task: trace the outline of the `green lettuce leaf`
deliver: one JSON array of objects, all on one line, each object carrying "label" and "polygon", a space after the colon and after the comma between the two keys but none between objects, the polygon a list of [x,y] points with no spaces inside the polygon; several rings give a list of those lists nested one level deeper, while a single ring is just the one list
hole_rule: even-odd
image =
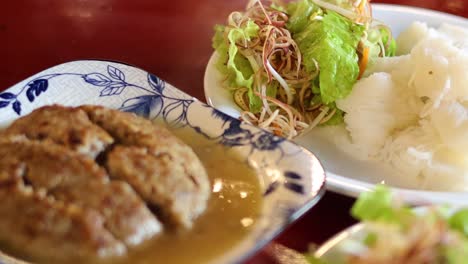
[{"label": "green lettuce leaf", "polygon": [[466,263],[468,259],[468,241],[464,240],[461,241],[455,245],[451,245],[450,247],[445,247],[444,250],[443,254],[445,258],[446,262],[443,263],[454,264],[459,264]]},{"label": "green lettuce leaf", "polygon": [[[226,78],[226,83],[228,87],[236,87],[235,78],[235,73],[228,69],[227,65],[228,57],[229,59],[228,46],[227,42],[224,38],[225,27],[221,25],[216,25],[214,29],[215,30],[215,34],[212,40],[212,46],[216,51],[219,57],[215,64],[215,66],[220,73]],[[248,69],[245,67],[238,67],[244,69]],[[243,58],[239,58],[241,64],[242,64],[241,59]]]},{"label": "green lettuce leaf", "polygon": [[[244,28],[234,28],[229,31],[227,36],[229,43],[228,52],[229,56],[227,65],[228,69],[229,69],[235,73],[236,83],[239,87],[246,87],[250,89],[252,88],[253,78],[252,72],[249,72],[251,74],[244,74],[242,67],[238,67],[242,65],[237,65],[236,57],[238,57],[238,48],[236,43],[240,41],[248,41],[252,38],[258,35],[259,27],[253,21],[249,20],[246,24]],[[250,67],[250,71],[253,69]]]},{"label": "green lettuce leaf", "polygon": [[[221,25],[215,25],[214,28],[215,34],[213,37],[212,42],[212,46],[216,51],[220,51],[221,47],[224,43],[224,36],[225,26]],[[228,49],[224,50],[227,51],[227,50]],[[227,47],[226,44],[225,46]]]},{"label": "green lettuce leaf", "polygon": [[[334,12],[328,11],[321,20],[317,19],[309,22],[305,27],[301,27],[299,22],[293,28],[289,28],[293,33],[294,38],[298,44],[303,56],[303,62],[307,71],[312,72],[316,71],[316,61],[319,66],[319,85],[321,98],[325,104],[329,104],[348,95],[357,79],[359,74],[358,57],[356,49],[359,42],[365,29],[362,25],[358,25]],[[301,21],[301,19],[295,17],[295,13],[291,16],[291,20],[295,20]],[[309,2],[304,0],[302,3]]]},{"label": "green lettuce leaf", "polygon": [[383,185],[378,185],[373,191],[362,193],[353,206],[351,210],[352,216],[362,221],[377,221],[391,223],[399,225],[403,227],[414,217],[414,214],[409,207],[395,205],[393,201],[392,194],[389,188]]},{"label": "green lettuce leaf", "polygon": [[323,260],[314,256],[313,254],[304,254],[304,256],[307,262],[311,264],[326,264],[325,260]]},{"label": "green lettuce leaf", "polygon": [[219,72],[225,76],[228,87],[235,88],[244,87],[248,88],[249,103],[252,112],[258,112],[261,108],[261,101],[259,97],[254,94],[252,86],[253,82],[253,69],[248,59],[240,54],[236,43],[244,41],[249,41],[258,34],[259,27],[252,21],[248,21],[244,27],[240,28],[231,28],[227,33],[227,39],[225,38],[226,32],[226,27],[219,25],[215,26],[215,34],[212,40],[213,47],[217,52],[219,56],[216,66]]},{"label": "green lettuce leaf", "polygon": [[[392,38],[391,37],[391,32],[390,30],[380,29],[380,31],[382,38],[382,42],[388,44],[388,46],[385,51],[385,56],[389,57],[394,56],[395,56],[396,50],[396,42],[394,38]],[[391,38],[391,40],[389,39]],[[389,42],[391,43],[388,43]]]},{"label": "green lettuce leaf", "polygon": [[301,1],[293,1],[287,5],[287,12],[290,16],[288,21],[287,28],[291,33],[295,33],[303,31],[307,25],[310,21],[309,19],[313,12],[316,12],[320,9],[309,0],[303,0]]},{"label": "green lettuce leaf", "polygon": [[385,56],[388,57],[394,56],[396,51],[396,43],[394,39],[390,39],[391,37],[391,30],[384,28],[372,28],[367,31],[368,35],[366,40],[364,44],[370,49],[369,56],[369,65],[373,65],[375,63],[375,59],[379,57],[381,52],[381,45],[378,43],[382,43],[385,49]]},{"label": "green lettuce leaf", "polygon": [[468,208],[464,208],[459,210],[452,215],[448,220],[449,226],[450,224],[451,229],[455,230],[468,237]]},{"label": "green lettuce leaf", "polygon": [[344,116],[343,118],[344,112],[336,107],[336,104],[332,103],[330,107],[330,110],[336,109],[336,111],[334,115],[326,122],[320,125],[326,126],[330,126],[342,124],[344,121]]},{"label": "green lettuce leaf", "polygon": [[271,8],[276,10],[282,12],[286,13],[287,11],[284,6],[274,3],[273,2],[270,6]]}]

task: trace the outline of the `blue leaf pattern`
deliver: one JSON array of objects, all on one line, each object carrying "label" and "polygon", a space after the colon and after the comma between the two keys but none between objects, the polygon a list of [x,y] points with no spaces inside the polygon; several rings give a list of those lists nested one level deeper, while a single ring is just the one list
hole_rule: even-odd
[{"label": "blue leaf pattern", "polygon": [[162,94],[165,87],[165,82],[160,79],[156,76],[151,74],[148,74],[148,81],[151,86],[153,89],[154,90],[159,93]]},{"label": "blue leaf pattern", "polygon": [[39,95],[47,90],[48,86],[48,80],[46,79],[37,79],[28,84],[28,88],[29,87],[26,91],[26,95],[29,101],[32,102],[34,101],[35,97],[39,96]]},{"label": "blue leaf pattern", "polygon": [[286,171],[284,174],[286,178],[299,180],[303,178],[298,174],[294,172],[290,171]]},{"label": "blue leaf pattern", "polygon": [[34,94],[34,90],[31,86],[31,88],[28,88],[26,92],[27,97],[30,102],[33,102],[35,98]]},{"label": "blue leaf pattern", "polygon": [[163,112],[163,115],[164,119],[167,119],[168,115],[175,110],[179,108],[182,104],[182,102],[180,101],[175,101],[175,102],[168,104],[165,108]]},{"label": "blue leaf pattern", "polygon": [[13,109],[19,116],[21,113],[21,103],[19,101],[15,101],[13,104]]},{"label": "blue leaf pattern", "polygon": [[38,80],[34,80],[32,84],[29,86],[32,88],[34,88],[36,97],[37,95],[38,97],[41,93],[46,91],[48,87],[48,80],[46,79],[36,79]]},{"label": "blue leaf pattern", "polygon": [[0,101],[0,108],[3,108],[9,105],[10,102],[8,101]]},{"label": "blue leaf pattern", "polygon": [[16,95],[12,93],[6,92],[4,93],[0,93],[0,98],[5,99],[7,100],[16,98]]},{"label": "blue leaf pattern", "polygon": [[219,119],[218,118],[224,121],[225,122],[227,122],[231,120],[233,118],[228,115],[214,108],[212,110],[212,115],[215,119]]},{"label": "blue leaf pattern", "polygon": [[284,185],[286,188],[296,193],[300,194],[304,194],[304,191],[303,186],[297,183],[290,182],[286,182]]},{"label": "blue leaf pattern", "polygon": [[260,135],[256,141],[252,142],[254,146],[254,148],[261,150],[274,150],[278,145],[279,144],[285,140],[285,139],[274,135],[269,133],[265,133],[261,135]]},{"label": "blue leaf pattern", "polygon": [[119,95],[123,91],[126,86],[126,84],[121,82],[115,82],[117,83],[112,83],[105,88],[101,91],[100,96],[104,96]]},{"label": "blue leaf pattern", "polygon": [[265,191],[264,194],[264,196],[267,196],[268,195],[277,189],[280,185],[281,184],[277,181],[275,181],[270,184],[269,185]]},{"label": "blue leaf pattern", "polygon": [[112,83],[111,79],[110,79],[104,75],[99,73],[90,73],[92,74],[87,74],[83,76],[83,78],[86,82],[96,86],[107,86],[111,83]]},{"label": "blue leaf pattern", "polygon": [[125,81],[125,76],[123,72],[115,67],[108,65],[107,70],[110,77],[115,79],[118,80]]}]

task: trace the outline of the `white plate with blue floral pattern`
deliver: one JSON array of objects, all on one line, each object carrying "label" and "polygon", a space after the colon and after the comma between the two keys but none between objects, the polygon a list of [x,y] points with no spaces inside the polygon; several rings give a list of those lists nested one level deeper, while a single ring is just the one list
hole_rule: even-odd
[{"label": "white plate with blue floral pattern", "polygon": [[[319,130],[315,130],[305,136],[294,139],[297,143],[314,152],[322,161],[327,173],[327,189],[349,196],[356,197],[362,192],[372,190],[376,183],[385,183],[391,186],[408,202],[412,204],[440,203],[463,204],[468,204],[468,193],[447,191],[447,189],[428,191],[417,184],[406,179],[392,177],[392,172],[377,162],[359,161],[350,157],[337,148],[327,134]],[[373,4],[372,9],[374,18],[388,25],[396,37],[415,20],[425,22],[431,27],[436,27],[444,23],[448,23],[468,28],[468,19],[425,9],[383,4]],[[213,66],[217,56],[215,52],[211,58],[206,70],[204,83],[206,100],[210,105],[227,114],[237,118],[240,114],[240,108],[233,102],[232,97],[227,89],[221,87],[222,77]]]},{"label": "white plate with blue floral pattern", "polygon": [[[318,160],[312,153],[293,143],[251,126],[244,124],[182,92],[148,72],[128,65],[107,61],[85,60],[71,62],[52,67],[29,78],[0,93],[0,127],[5,127],[19,117],[25,115],[42,106],[56,103],[69,106],[76,106],[84,104],[94,104],[136,113],[150,119],[160,119],[170,126],[187,127],[226,147],[235,149],[255,171],[263,185],[263,206],[261,215],[253,229],[246,237],[228,252],[216,259],[215,263],[232,263],[241,261],[251,255],[271,240],[289,224],[298,218],[318,201],[324,192],[325,178],[324,170]],[[12,262],[10,257],[0,254],[0,263],[5,261]]]}]

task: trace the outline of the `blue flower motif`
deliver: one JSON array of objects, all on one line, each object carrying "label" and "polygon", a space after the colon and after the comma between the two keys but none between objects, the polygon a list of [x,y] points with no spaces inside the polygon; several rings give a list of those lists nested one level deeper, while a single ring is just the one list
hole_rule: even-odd
[{"label": "blue flower motif", "polygon": [[251,141],[254,136],[250,130],[245,129],[241,128],[241,124],[240,120],[232,119],[228,121],[229,125],[229,127],[228,128],[224,130],[223,134],[221,136],[221,143],[224,145],[233,147],[234,146],[241,146],[248,145],[252,142]]},{"label": "blue flower motif", "polygon": [[148,118],[150,117],[150,113],[151,111],[155,112],[157,117],[159,115],[164,105],[162,97],[158,95],[145,95],[125,100],[120,109],[121,110],[127,112],[132,112],[143,117]]},{"label": "blue flower motif", "polygon": [[279,144],[285,140],[285,139],[274,135],[269,133],[265,133],[261,135],[256,140],[252,142],[254,148],[258,149],[259,150],[265,150],[263,151],[269,150],[273,150],[277,148]]}]

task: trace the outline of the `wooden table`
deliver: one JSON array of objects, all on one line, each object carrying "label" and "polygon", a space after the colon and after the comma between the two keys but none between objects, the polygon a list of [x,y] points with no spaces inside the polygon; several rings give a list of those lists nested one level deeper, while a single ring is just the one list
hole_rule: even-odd
[{"label": "wooden table", "polygon": [[[63,62],[80,59],[94,58],[121,61],[136,65],[159,76],[187,93],[204,101],[203,86],[203,77],[206,64],[212,52],[211,41],[214,23],[223,23],[230,11],[242,9],[248,0],[175,0],[171,1],[143,0],[128,1],[122,0],[25,0],[21,1],[4,1],[0,10],[0,91],[39,71]],[[277,241],[298,250],[306,250],[308,243],[321,243],[332,235],[355,222],[349,215],[349,210],[354,200],[338,194],[327,192],[320,202],[303,217],[278,237]],[[462,0],[389,0],[372,2],[407,5],[423,7],[468,17],[468,1]],[[252,263],[262,262],[263,258],[259,255],[248,262]]]}]

